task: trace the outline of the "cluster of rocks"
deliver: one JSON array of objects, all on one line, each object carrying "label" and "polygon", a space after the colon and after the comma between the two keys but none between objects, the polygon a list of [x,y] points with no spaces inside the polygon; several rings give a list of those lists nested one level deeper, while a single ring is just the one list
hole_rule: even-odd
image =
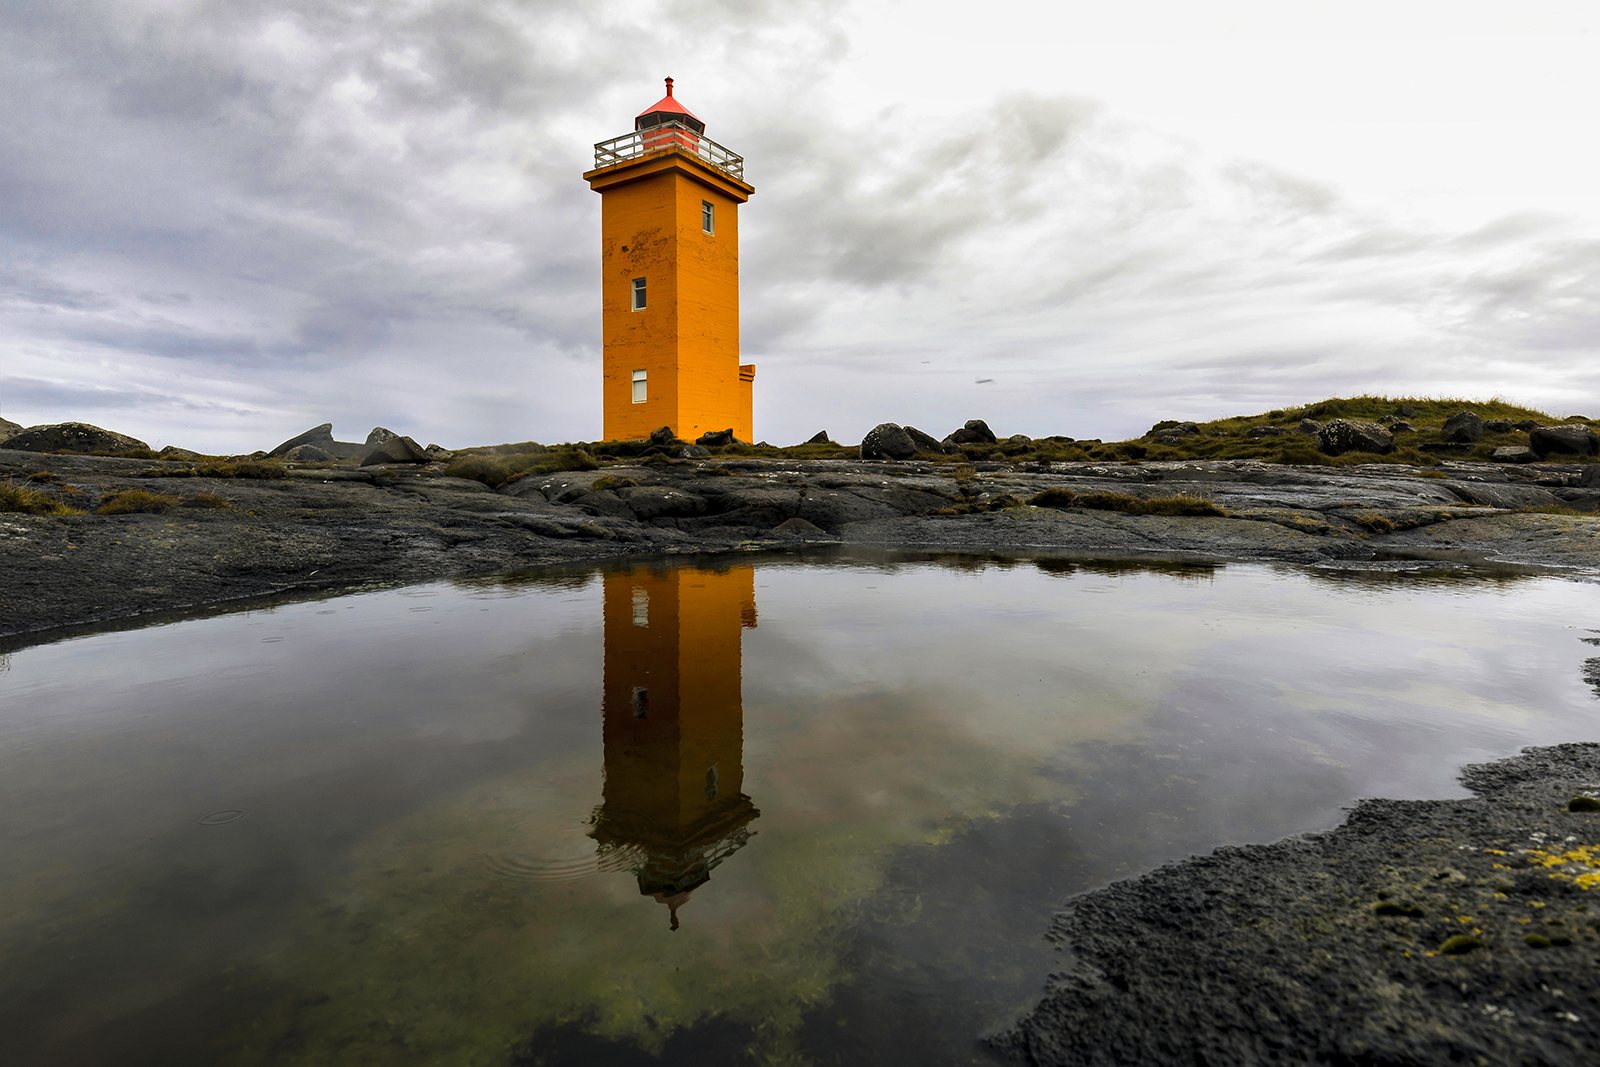
[{"label": "cluster of rocks", "polygon": [[[906,460],[919,454],[948,455],[960,454],[962,444],[996,444],[1001,442],[983,419],[972,419],[941,439],[912,426],[887,423],[878,424],[863,438],[860,447],[861,459],[890,460]],[[1016,434],[1005,439],[1005,443],[1021,446],[1032,446],[1034,440],[1026,435]],[[1072,438],[1054,437],[1052,441],[1071,442]]]},{"label": "cluster of rocks", "polygon": [[254,454],[256,458],[280,458],[297,463],[325,463],[357,459],[359,467],[389,464],[427,464],[452,458],[454,454],[433,443],[424,447],[408,436],[401,435],[382,427],[373,427],[364,443],[339,442],[332,437],[332,423],[324,423],[291,438],[266,452]]},{"label": "cluster of rocks", "polygon": [[[1439,453],[1467,452],[1487,434],[1528,433],[1529,445],[1505,445],[1494,449],[1493,461],[1504,463],[1527,463],[1553,456],[1600,456],[1600,437],[1577,415],[1563,424],[1543,425],[1533,420],[1485,420],[1468,409],[1446,418],[1439,431],[1444,440],[1421,445],[1421,450]],[[1372,421],[1338,417],[1322,423],[1306,417],[1293,429],[1269,425],[1252,426],[1244,435],[1252,439],[1299,434],[1314,437],[1319,451],[1332,457],[1352,452],[1386,455],[1394,453],[1397,436],[1420,432],[1410,420],[1420,414],[1416,408],[1402,404],[1395,412]],[[1143,437],[1159,444],[1178,445],[1205,434],[1197,423],[1168,420],[1156,423]]]}]

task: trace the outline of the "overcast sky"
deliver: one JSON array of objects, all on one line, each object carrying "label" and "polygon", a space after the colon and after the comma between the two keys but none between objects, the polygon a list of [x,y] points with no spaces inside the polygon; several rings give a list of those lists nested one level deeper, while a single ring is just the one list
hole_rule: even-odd
[{"label": "overcast sky", "polygon": [[1594,348],[1600,329],[1600,63],[1595,63],[1600,4],[1453,0],[1146,0],[960,4],[841,0],[399,0],[378,4],[317,0],[0,0],[0,416],[25,424],[75,420],[206,451],[248,452],[328,420],[341,440],[361,440],[374,424],[451,447],[504,441],[592,439],[600,435],[599,199],[582,180],[595,142],[626,132],[669,74],[712,138],[743,155],[756,195],[741,209],[743,361],[756,363],[756,436],[785,445],[824,429],[849,442],[880,421],[910,423],[940,435],[977,416],[1002,433],[1126,438],[1161,418],[1206,419],[1360,392],[1506,398],[1562,414],[1600,415]]}]

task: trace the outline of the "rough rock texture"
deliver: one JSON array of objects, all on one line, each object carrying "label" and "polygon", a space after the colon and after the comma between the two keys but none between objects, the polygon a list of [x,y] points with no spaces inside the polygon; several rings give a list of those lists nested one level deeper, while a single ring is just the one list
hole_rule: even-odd
[{"label": "rough rock texture", "polygon": [[191,450],[172,445],[168,445],[160,449],[158,454],[165,459],[198,459],[203,458],[202,454]]},{"label": "rough rock texture", "polygon": [[712,454],[708,448],[699,444],[691,444],[683,447],[678,454],[680,458],[689,459],[704,458],[708,457]]},{"label": "rough rock texture", "polygon": [[1059,916],[1050,934],[1065,950],[1064,966],[1038,1008],[992,1043],[1022,1064],[1043,1065],[1263,1064],[1310,1063],[1428,1067],[1451,1064],[1572,1065],[1592,1062],[1600,1031],[1600,812],[1566,810],[1571,798],[1600,795],[1600,744],[1584,743],[1525,749],[1521,757],[1465,768],[1462,780],[1478,797],[1444,801],[1363,800],[1338,829],[1266,845],[1228,847],[1080,896]]},{"label": "rough rock texture", "polygon": [[6,448],[19,451],[42,452],[65,450],[84,453],[97,452],[118,452],[150,449],[147,444],[132,437],[80,422],[66,422],[26,428],[13,434],[5,441]]},{"label": "rough rock texture", "polygon": [[1586,456],[1600,454],[1600,436],[1586,426],[1576,425],[1542,426],[1530,431],[1530,447],[1541,458],[1554,454]]},{"label": "rough rock texture", "polygon": [[1381,454],[1392,452],[1394,447],[1391,434],[1377,423],[1343,418],[1331,420],[1320,428],[1316,433],[1319,450],[1328,455],[1335,456],[1354,451]]},{"label": "rough rock texture", "polygon": [[948,440],[939,440],[915,427],[908,425],[902,428],[910,436],[919,452],[935,454],[957,454],[961,451],[958,445]]},{"label": "rough rock texture", "polygon": [[1485,431],[1484,421],[1472,411],[1462,411],[1445,419],[1440,431],[1451,441],[1463,443],[1476,442],[1482,438]]},{"label": "rough rock texture", "polygon": [[367,436],[365,443],[369,445],[380,445],[395,439],[401,435],[381,426],[372,429]]},{"label": "rough rock texture", "polygon": [[826,430],[820,430],[805,442],[808,444],[821,444],[832,443]]},{"label": "rough rock texture", "polygon": [[915,440],[898,424],[890,423],[876,425],[863,439],[860,446],[861,459],[908,459],[915,455],[918,450]]},{"label": "rough rock texture", "polygon": [[0,443],[4,442],[25,428],[19,424],[0,417]]},{"label": "rough rock texture", "polygon": [[1491,454],[1492,461],[1499,463],[1523,463],[1536,461],[1539,456],[1528,446],[1513,445],[1496,447]]},{"label": "rough rock texture", "polygon": [[650,433],[649,439],[652,444],[662,447],[672,444],[677,438],[670,426],[662,426]]},{"label": "rough rock texture", "polygon": [[340,459],[352,459],[364,456],[372,450],[367,444],[335,441],[332,435],[332,423],[325,423],[312,428],[281,443],[266,453],[266,458],[274,458],[286,455],[291,450],[301,445],[310,444]]},{"label": "rough rock texture", "polygon": [[997,439],[984,420],[975,419],[966,421],[963,427],[952,432],[946,439],[957,444],[970,443],[996,443]]},{"label": "rough rock texture", "polygon": [[364,467],[392,463],[430,463],[431,458],[425,450],[408,436],[399,436],[387,440],[365,454],[359,464]]},{"label": "rough rock texture", "polygon": [[1295,432],[1307,435],[1315,435],[1321,430],[1322,424],[1309,418],[1304,418],[1296,427]]},{"label": "rough rock texture", "polygon": [[709,431],[701,435],[695,443],[703,447],[719,447],[734,444],[736,439],[732,428],[719,431]]},{"label": "rough rock texture", "polygon": [[314,444],[302,444],[294,447],[284,454],[283,458],[288,461],[310,463],[330,462],[335,461],[337,457]]},{"label": "rough rock texture", "polygon": [[[494,491],[478,482],[448,477],[438,464],[286,469],[280,463],[246,464],[238,471],[279,477],[225,477],[228,467],[191,459],[140,460],[0,450],[0,481],[50,473],[30,483],[89,513],[110,493],[138,488],[186,499],[205,491],[232,500],[232,509],[174,509],[164,515],[0,516],[0,637],[58,632],[63,628],[269,595],[505,572],[562,561],[789,546],[797,536],[782,524],[797,517],[818,528],[803,537],[858,544],[981,551],[1047,549],[1056,554],[1216,560],[1261,559],[1355,566],[1380,554],[1547,565],[1581,577],[1600,577],[1600,516],[1515,513],[1502,508],[1551,503],[1592,513],[1600,504],[1600,463],[1450,463],[1426,469],[1397,464],[1297,467],[1246,460],[1018,465],[1000,462],[809,460],[723,456],[689,461],[657,455],[642,463],[528,476]],[[1226,517],[1149,516],[1075,506],[1018,506],[1047,488],[1138,497],[1182,495],[1209,499]]]}]

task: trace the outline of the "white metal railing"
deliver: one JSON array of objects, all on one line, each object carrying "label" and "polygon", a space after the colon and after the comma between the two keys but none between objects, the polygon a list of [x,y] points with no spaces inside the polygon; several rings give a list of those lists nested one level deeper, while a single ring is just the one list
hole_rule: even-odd
[{"label": "white metal railing", "polygon": [[595,144],[595,168],[600,169],[620,164],[660,150],[678,149],[743,182],[743,158],[693,130],[682,122],[674,120]]}]

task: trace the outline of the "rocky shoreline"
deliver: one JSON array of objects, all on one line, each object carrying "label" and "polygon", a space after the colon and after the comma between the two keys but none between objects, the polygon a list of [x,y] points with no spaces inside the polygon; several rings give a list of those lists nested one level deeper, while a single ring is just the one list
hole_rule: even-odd
[{"label": "rocky shoreline", "polygon": [[[1576,463],[1296,466],[1249,460],[1033,464],[713,457],[528,476],[500,488],[446,475],[441,464],[198,464],[190,458],[151,460],[0,450],[0,483],[35,488],[84,513],[67,515],[0,514],[0,641],[13,648],[81,628],[284,595],[506,573],[566,563],[830,544],[1046,551],[1087,556],[1289,561],[1314,564],[1391,556],[1495,561],[1552,568],[1584,580],[1600,574],[1600,489],[1590,485],[1596,466]],[[1134,514],[1128,502],[1177,497],[1206,504],[1214,514]],[[116,495],[143,492],[159,499],[149,510],[96,515]],[[1053,507],[1027,504],[1054,489]]]},{"label": "rocky shoreline", "polygon": [[1173,1064],[1570,1065],[1593,1062],[1600,1022],[1600,799],[1600,743],[1525,749],[1519,757],[1465,768],[1460,780],[1479,796],[1445,801],[1362,800],[1338,829],[1266,845],[1227,847],[1076,898],[1057,918],[1050,936],[1063,946],[1065,965],[1034,1012],[991,1042],[1014,1061],[1035,1067]]}]

